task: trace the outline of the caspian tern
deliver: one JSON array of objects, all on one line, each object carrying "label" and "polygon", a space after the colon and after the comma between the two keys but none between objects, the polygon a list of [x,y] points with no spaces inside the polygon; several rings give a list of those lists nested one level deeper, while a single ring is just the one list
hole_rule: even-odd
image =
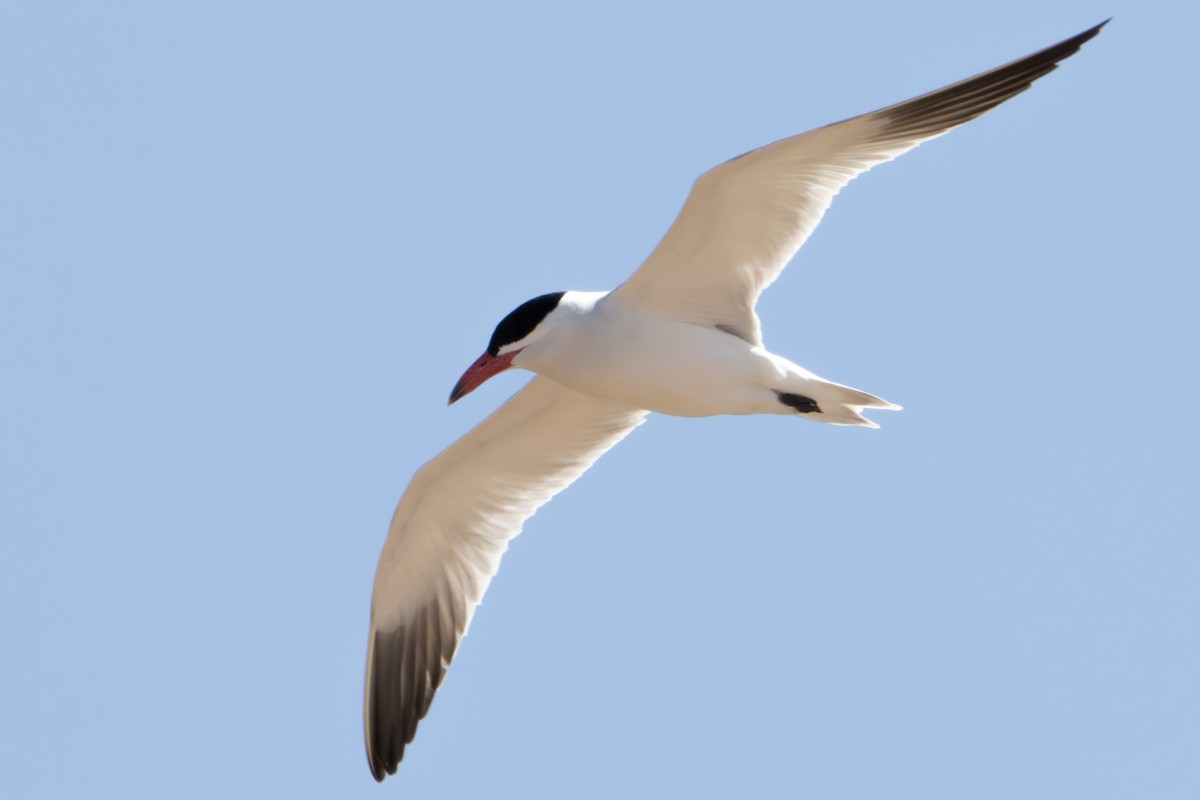
[{"label": "caspian tern", "polygon": [[369,766],[377,781],[393,774],[436,692],[505,549],[533,513],[654,412],[688,417],[724,414],[785,414],[838,425],[877,426],[862,415],[863,409],[899,409],[878,397],[826,380],[765,349],[754,305],[811,233],[839,190],[856,176],[982,114],[1022,92],[1097,34],[1107,21],[1045,50],[914,99],[770,144],[714,167],[696,181],[682,210],[656,249],[627,281],[611,292],[554,292],[523,303],[499,322],[483,355],[466,371],[449,396],[452,404],[497,373],[517,366],[538,376],[478,426],[418,470],[398,504],[378,566],[374,587],[366,672],[365,729]]}]

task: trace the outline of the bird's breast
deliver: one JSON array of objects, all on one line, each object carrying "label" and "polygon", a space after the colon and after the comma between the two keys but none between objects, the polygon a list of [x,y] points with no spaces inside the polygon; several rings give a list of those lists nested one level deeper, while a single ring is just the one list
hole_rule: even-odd
[{"label": "bird's breast", "polygon": [[695,417],[722,414],[757,413],[761,391],[777,369],[761,350],[738,338],[713,327],[626,317],[606,320],[604,325],[580,326],[561,337],[554,349],[524,366],[574,390],[634,407],[677,416]]}]

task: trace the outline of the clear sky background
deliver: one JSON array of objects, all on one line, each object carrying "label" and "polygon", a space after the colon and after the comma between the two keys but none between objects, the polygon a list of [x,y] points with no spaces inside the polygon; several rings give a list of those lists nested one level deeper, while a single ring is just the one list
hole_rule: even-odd
[{"label": "clear sky background", "polygon": [[[1197,399],[1197,4],[1180,2],[609,2],[597,3],[3,3],[0,14],[0,793],[13,798],[407,797],[412,798],[1200,798],[1200,534]],[[524,375],[504,375],[449,410],[445,396],[506,312],[537,293],[614,287],[649,254],[700,172],[749,148],[939,87],[1066,38],[1112,15],[1116,21],[1059,70],[999,110],[853,182],[759,308],[770,348],[816,371],[905,405],[873,432],[781,418],[652,419],[534,518],[510,551],[399,774],[380,788],[368,775],[361,735],[361,688],[372,574],[394,505],[413,471],[522,385]]]}]

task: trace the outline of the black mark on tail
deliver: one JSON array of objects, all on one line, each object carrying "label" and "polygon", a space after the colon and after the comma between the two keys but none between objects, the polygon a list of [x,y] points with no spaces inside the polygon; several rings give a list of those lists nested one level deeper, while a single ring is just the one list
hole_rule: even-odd
[{"label": "black mark on tail", "polygon": [[777,392],[778,399],[785,405],[793,408],[800,413],[805,413],[822,412],[816,401],[806,396],[798,394]]}]

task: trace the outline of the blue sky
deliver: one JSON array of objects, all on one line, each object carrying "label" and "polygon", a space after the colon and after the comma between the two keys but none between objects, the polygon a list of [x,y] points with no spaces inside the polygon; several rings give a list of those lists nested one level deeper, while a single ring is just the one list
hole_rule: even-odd
[{"label": "blue sky", "polygon": [[[0,783],[9,797],[450,797],[1193,798],[1200,795],[1200,525],[1195,424],[1197,318],[1194,4],[1015,1],[995,3],[154,4],[10,3],[0,8],[0,493],[0,596],[6,645],[0,664]],[[444,398],[505,312],[544,291],[614,287],[651,251],[702,170],[757,145],[922,93],[1070,36],[1112,15],[1116,21],[1055,73],[999,110],[853,182],[759,308],[770,348],[824,375],[904,404],[874,432],[780,418],[652,419],[534,518],[511,549],[399,774],[379,788],[369,776],[361,742],[361,687],[371,579],[392,510],[412,471],[519,388],[525,377],[506,374],[448,410]]]}]

